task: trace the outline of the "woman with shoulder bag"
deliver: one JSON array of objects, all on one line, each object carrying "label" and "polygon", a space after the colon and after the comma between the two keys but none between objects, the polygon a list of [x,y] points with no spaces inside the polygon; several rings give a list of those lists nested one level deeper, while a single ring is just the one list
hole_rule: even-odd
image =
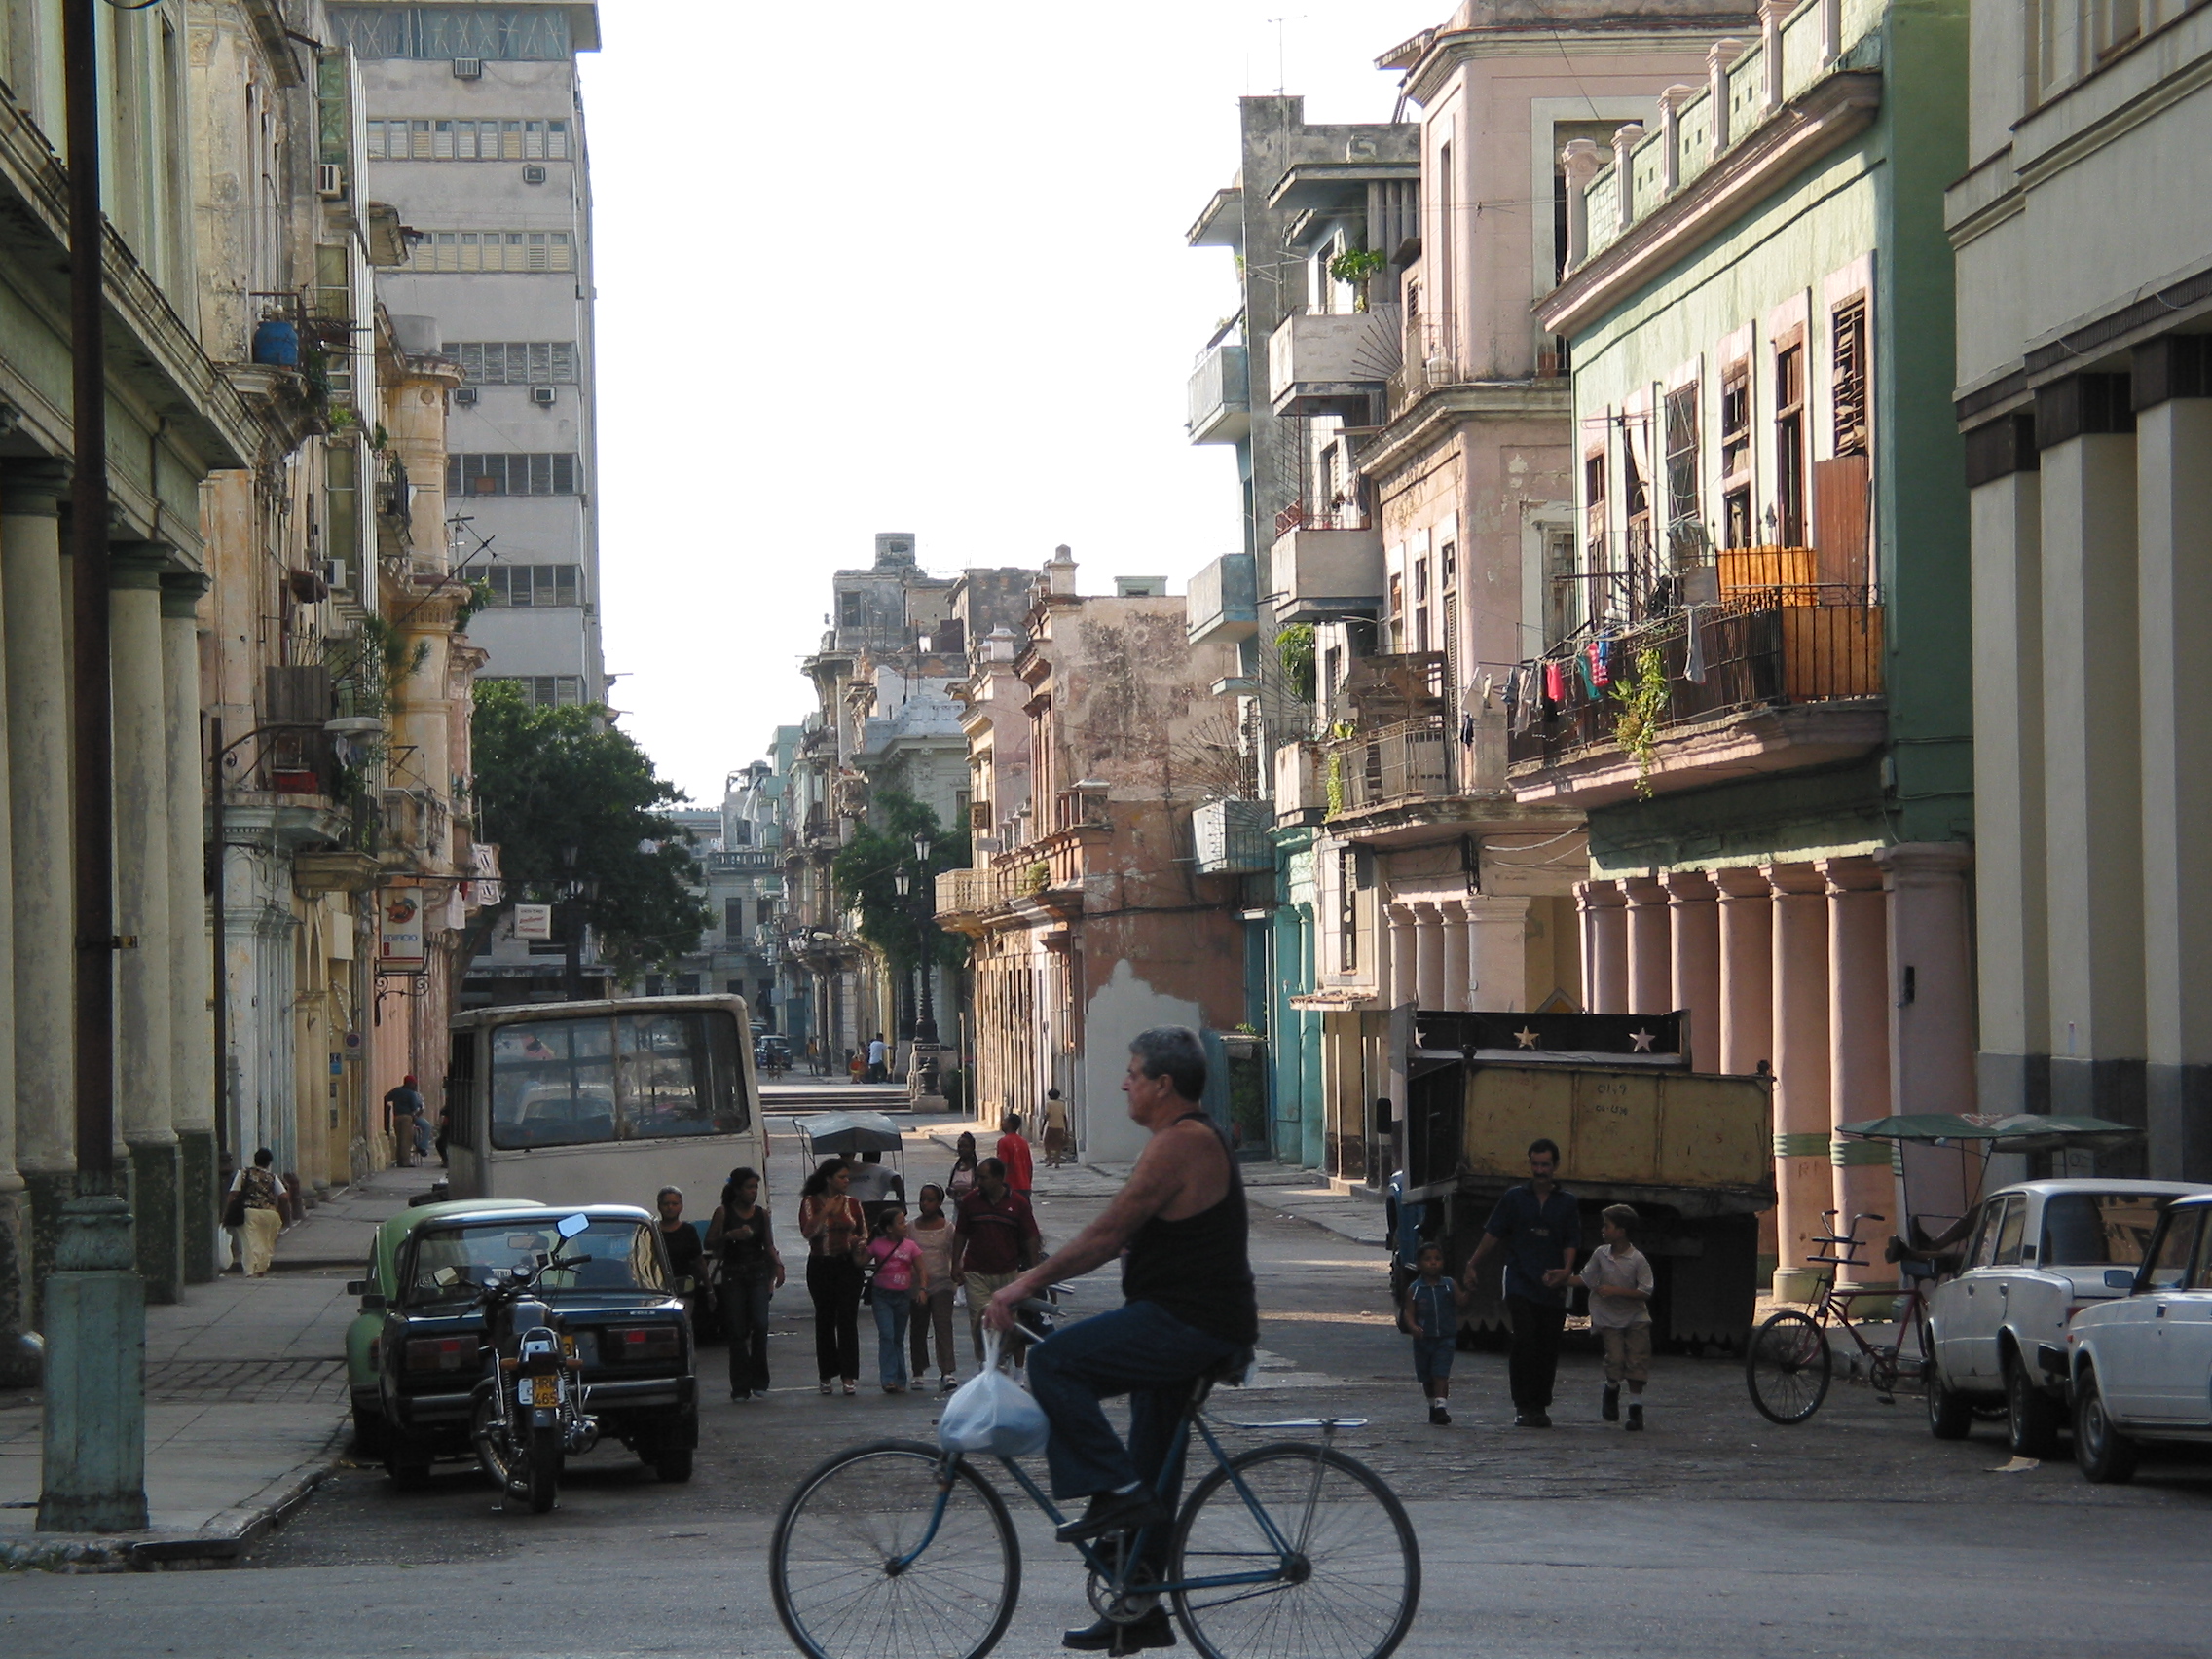
[{"label": "woman with shoulder bag", "polygon": [[856,1395],[860,1365],[858,1312],[864,1282],[862,1264],[866,1255],[867,1231],[860,1203],[848,1194],[852,1168],[844,1158],[834,1157],[825,1160],[803,1186],[799,1214],[800,1232],[808,1243],[807,1287],[815,1306],[817,1360],[821,1393],[828,1396],[840,1379],[845,1396]]},{"label": "woman with shoulder bag", "polygon": [[229,1226],[231,1214],[239,1214],[244,1275],[267,1276],[275,1244],[281,1230],[282,1186],[273,1171],[273,1153],[267,1147],[256,1151],[253,1166],[240,1170],[229,1192],[230,1201],[224,1220]]}]

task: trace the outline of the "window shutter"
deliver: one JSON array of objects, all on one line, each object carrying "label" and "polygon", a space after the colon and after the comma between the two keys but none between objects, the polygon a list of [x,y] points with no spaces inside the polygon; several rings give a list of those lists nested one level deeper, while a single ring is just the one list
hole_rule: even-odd
[{"label": "window shutter", "polygon": [[551,345],[552,378],[560,384],[572,384],[576,383],[575,349],[571,342],[556,342]]},{"label": "window shutter", "polygon": [[551,380],[551,343],[530,343],[526,348],[528,358],[527,376],[529,385],[548,384]]},{"label": "window shutter", "polygon": [[558,455],[551,457],[554,493],[568,496],[576,493],[575,458],[571,455]]},{"label": "window shutter", "polygon": [[524,127],[524,159],[543,160],[546,154],[546,124],[541,121],[528,121]]},{"label": "window shutter", "polygon": [[408,124],[411,136],[411,158],[416,159],[430,159],[432,139],[431,125],[428,120],[417,120]]},{"label": "window shutter", "polygon": [[454,123],[446,119],[433,123],[431,153],[433,159],[449,160],[454,158]]},{"label": "window shutter", "polygon": [[501,159],[522,160],[522,124],[518,121],[509,120],[500,123],[501,150]]},{"label": "window shutter", "polygon": [[564,121],[554,121],[549,124],[546,154],[549,159],[568,159],[569,154],[568,139],[568,123]]},{"label": "window shutter", "polygon": [[366,133],[363,159],[382,160],[386,157],[384,122],[372,120],[366,123]]}]

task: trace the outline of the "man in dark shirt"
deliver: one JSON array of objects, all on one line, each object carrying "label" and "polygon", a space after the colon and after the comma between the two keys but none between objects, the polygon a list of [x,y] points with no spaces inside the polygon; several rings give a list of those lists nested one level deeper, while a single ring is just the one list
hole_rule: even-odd
[{"label": "man in dark shirt", "polygon": [[[951,1247],[951,1272],[966,1290],[975,1356],[979,1368],[983,1357],[983,1315],[993,1295],[1043,1257],[1041,1238],[1027,1198],[1011,1189],[1003,1161],[989,1157],[977,1165],[977,1186],[961,1198],[955,1211],[955,1230]],[[1009,1346],[1018,1359],[1021,1348],[1017,1338]]]},{"label": "man in dark shirt", "polygon": [[1561,1339],[1567,1309],[1568,1282],[1579,1248],[1579,1218],[1577,1201],[1555,1184],[1560,1151],[1550,1139],[1538,1139],[1528,1148],[1530,1182],[1508,1189],[1486,1223],[1485,1235],[1467,1263],[1462,1282],[1472,1285],[1486,1261],[1501,1246],[1505,1256],[1505,1301],[1511,1327],[1509,1378],[1518,1427],[1547,1427]]},{"label": "man in dark shirt", "polygon": [[396,1165],[403,1167],[412,1166],[416,1148],[416,1122],[425,1112],[425,1103],[418,1088],[415,1075],[407,1074],[399,1086],[386,1093],[384,1103],[391,1117]]},{"label": "man in dark shirt", "polygon": [[[1197,1379],[1224,1368],[1247,1366],[1258,1326],[1244,1191],[1227,1137],[1202,1111],[1207,1063],[1201,1039],[1187,1027],[1159,1027],[1135,1038],[1123,1086],[1130,1119],[1151,1135],[1126,1183],[1103,1212],[1045,1265],[1012,1281],[993,1296],[985,1318],[992,1329],[1011,1330],[1020,1302],[1041,1294],[1055,1279],[1080,1275],[1124,1255],[1124,1306],[1065,1325],[1035,1350],[1030,1361],[1030,1389],[1051,1424],[1047,1456],[1055,1498],[1088,1497],[1085,1512],[1057,1529],[1060,1541],[1074,1542],[1117,1531],[1139,1531],[1140,1560],[1161,1571],[1182,1473],[1172,1432]],[[1062,1645],[1081,1651],[1123,1652],[1176,1643],[1165,1607],[1157,1605],[1125,1626],[1106,1620],[1065,1633]],[[1126,1394],[1131,1400],[1130,1439],[1125,1449],[1101,1410],[1102,1399]]]}]

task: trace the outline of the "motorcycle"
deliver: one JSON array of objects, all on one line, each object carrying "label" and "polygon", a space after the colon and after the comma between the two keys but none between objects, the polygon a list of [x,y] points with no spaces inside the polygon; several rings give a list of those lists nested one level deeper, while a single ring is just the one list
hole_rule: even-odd
[{"label": "motorcycle", "polygon": [[[525,1500],[535,1514],[553,1509],[566,1457],[590,1452],[600,1436],[597,1420],[585,1414],[580,1359],[554,1310],[535,1294],[545,1272],[576,1269],[593,1261],[591,1256],[565,1257],[566,1242],[588,1229],[588,1218],[571,1214],[556,1226],[563,1241],[529,1269],[494,1270],[474,1303],[484,1311],[487,1340],[485,1376],[475,1384],[472,1438],[483,1472],[503,1494]],[[460,1282],[460,1273],[451,1268],[439,1271],[440,1283]]]}]

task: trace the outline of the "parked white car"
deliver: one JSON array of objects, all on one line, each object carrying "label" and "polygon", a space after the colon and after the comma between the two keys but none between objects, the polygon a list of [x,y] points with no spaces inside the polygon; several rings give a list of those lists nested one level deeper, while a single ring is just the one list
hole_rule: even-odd
[{"label": "parked white car", "polygon": [[1926,1380],[1930,1428],[1939,1438],[1961,1438],[1970,1430],[1975,1406],[2004,1400],[2014,1456],[2048,1456],[2065,1419],[2067,1382],[2066,1334],[2070,1320],[2084,1308],[2127,1295],[2164,1207],[2186,1195],[2212,1193],[2204,1184],[2113,1179],[2027,1181],[1985,1197],[1975,1213],[1956,1275],[1936,1286],[1929,1299],[1934,1359]]},{"label": "parked white car", "polygon": [[2143,1442],[2212,1441],[2212,1195],[2176,1200],[2166,1211],[2128,1294],[2084,1309],[2068,1329],[2067,1345],[2073,1396],[2076,1457],[2084,1475],[2093,1482],[2122,1482],[2132,1477]]}]

